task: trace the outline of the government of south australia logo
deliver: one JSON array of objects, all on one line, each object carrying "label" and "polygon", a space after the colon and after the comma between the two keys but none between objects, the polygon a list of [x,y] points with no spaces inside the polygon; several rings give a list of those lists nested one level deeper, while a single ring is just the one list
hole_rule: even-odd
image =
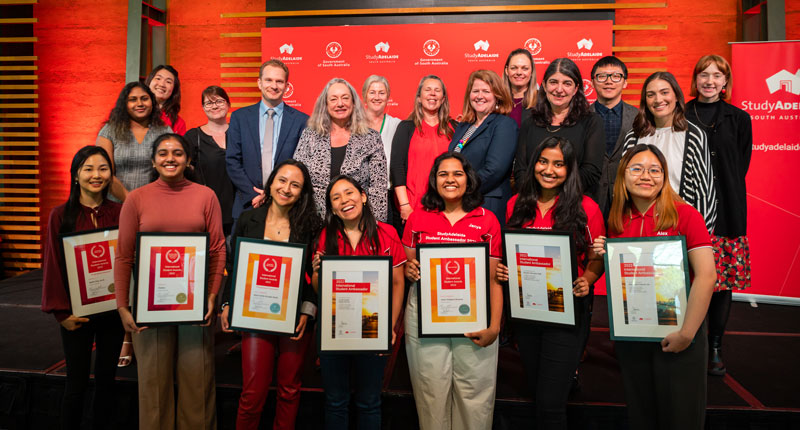
[{"label": "government of south australia logo", "polygon": [[542,47],[542,43],[539,39],[535,38],[530,38],[524,42],[524,46],[531,54],[535,56],[541,52]]},{"label": "government of south australia logo", "polygon": [[589,96],[593,93],[594,89],[594,88],[591,81],[587,79],[584,78],[583,81],[584,90],[584,94],[585,96]]},{"label": "government of south australia logo", "polygon": [[294,92],[293,86],[291,83],[287,83],[285,91],[283,97],[288,98],[290,98],[293,94],[293,90]]},{"label": "government of south australia logo", "polygon": [[770,93],[773,94],[781,89],[789,93],[796,95],[800,95],[800,69],[794,74],[783,68],[782,70],[766,79],[766,83]]},{"label": "government of south australia logo", "polygon": [[333,59],[337,58],[341,55],[342,51],[342,46],[340,43],[336,42],[330,42],[326,47],[325,51],[328,56],[329,57]]},{"label": "government of south australia logo", "polygon": [[423,50],[424,54],[431,57],[437,55],[440,50],[440,45],[438,41],[431,39],[424,42],[423,46]]}]

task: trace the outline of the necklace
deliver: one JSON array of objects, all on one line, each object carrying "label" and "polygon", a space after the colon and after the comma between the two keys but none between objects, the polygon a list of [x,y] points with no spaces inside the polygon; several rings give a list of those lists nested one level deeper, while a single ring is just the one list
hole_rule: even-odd
[{"label": "necklace", "polygon": [[548,125],[547,127],[546,125],[546,130],[551,133],[554,133],[558,131],[563,127],[560,125],[556,128],[551,130],[550,125]]},{"label": "necklace", "polygon": [[[696,117],[698,121],[703,127],[707,129],[711,129],[714,128],[716,120],[716,113],[715,111],[714,120],[710,125],[705,124],[701,119],[697,111],[697,103],[701,103],[699,101],[695,101],[693,105],[693,109]],[[719,105],[717,105],[716,109],[719,109]]]},{"label": "necklace", "polygon": [[521,97],[517,103],[517,101],[513,101],[513,108],[515,108],[521,105],[524,100],[524,96],[522,99]]}]

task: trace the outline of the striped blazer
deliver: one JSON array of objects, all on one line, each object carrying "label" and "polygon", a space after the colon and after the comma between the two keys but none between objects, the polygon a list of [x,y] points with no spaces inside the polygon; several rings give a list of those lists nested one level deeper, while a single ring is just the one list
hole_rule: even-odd
[{"label": "striped blazer", "polygon": [[[716,191],[714,185],[714,176],[707,137],[704,131],[690,121],[687,127],[683,163],[681,171],[681,184],[678,193],[685,201],[696,209],[703,215],[708,231],[712,234],[717,216],[717,204]],[[635,136],[634,131],[632,130],[626,134],[622,150],[623,155],[638,143],[639,138]],[[671,169],[676,166],[667,166]]]}]

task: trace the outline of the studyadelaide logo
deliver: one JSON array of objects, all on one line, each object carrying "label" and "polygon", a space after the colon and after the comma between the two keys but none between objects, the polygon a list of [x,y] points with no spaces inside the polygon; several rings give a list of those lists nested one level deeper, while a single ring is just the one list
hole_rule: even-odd
[{"label": "studyadelaide logo", "polygon": [[592,59],[602,57],[603,53],[599,51],[593,51],[594,41],[590,38],[583,38],[576,42],[577,51],[567,52],[567,57],[571,59]]},{"label": "studyadelaide logo", "polygon": [[293,55],[295,48],[292,43],[283,43],[278,49],[279,55],[271,58],[278,59],[287,64],[299,64],[303,60],[303,56],[295,56]]},{"label": "studyadelaide logo", "polygon": [[499,53],[493,52],[489,52],[490,46],[489,39],[485,40],[479,40],[473,43],[472,45],[474,52],[468,52],[464,53],[464,56],[467,60],[467,62],[475,63],[476,62],[495,62],[499,57]]},{"label": "studyadelaide logo", "polygon": [[371,64],[376,63],[395,63],[399,59],[399,55],[389,53],[391,48],[389,42],[381,41],[374,45],[375,54],[371,54],[369,53],[365,55],[365,59]]},{"label": "studyadelaide logo", "polygon": [[782,69],[764,79],[764,88],[771,96],[771,100],[765,99],[760,101],[748,100],[741,101],[741,108],[749,112],[753,120],[784,120],[795,121],[800,119],[800,83],[800,69],[794,74],[785,69]]}]

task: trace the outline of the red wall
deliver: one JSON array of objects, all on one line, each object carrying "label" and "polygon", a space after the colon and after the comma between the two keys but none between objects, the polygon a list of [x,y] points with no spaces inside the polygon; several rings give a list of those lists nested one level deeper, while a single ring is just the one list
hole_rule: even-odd
[{"label": "red wall", "polygon": [[792,0],[785,0],[785,13],[786,35],[786,40],[800,40],[800,1]]},{"label": "red wall", "polygon": [[50,210],[65,201],[69,190],[69,169],[72,157],[80,147],[93,144],[102,123],[107,117],[125,80],[127,25],[127,2],[118,0],[39,0],[33,12],[39,23],[34,25],[34,32],[38,39],[35,48],[39,66],[40,164],[42,233],[46,228]]}]

